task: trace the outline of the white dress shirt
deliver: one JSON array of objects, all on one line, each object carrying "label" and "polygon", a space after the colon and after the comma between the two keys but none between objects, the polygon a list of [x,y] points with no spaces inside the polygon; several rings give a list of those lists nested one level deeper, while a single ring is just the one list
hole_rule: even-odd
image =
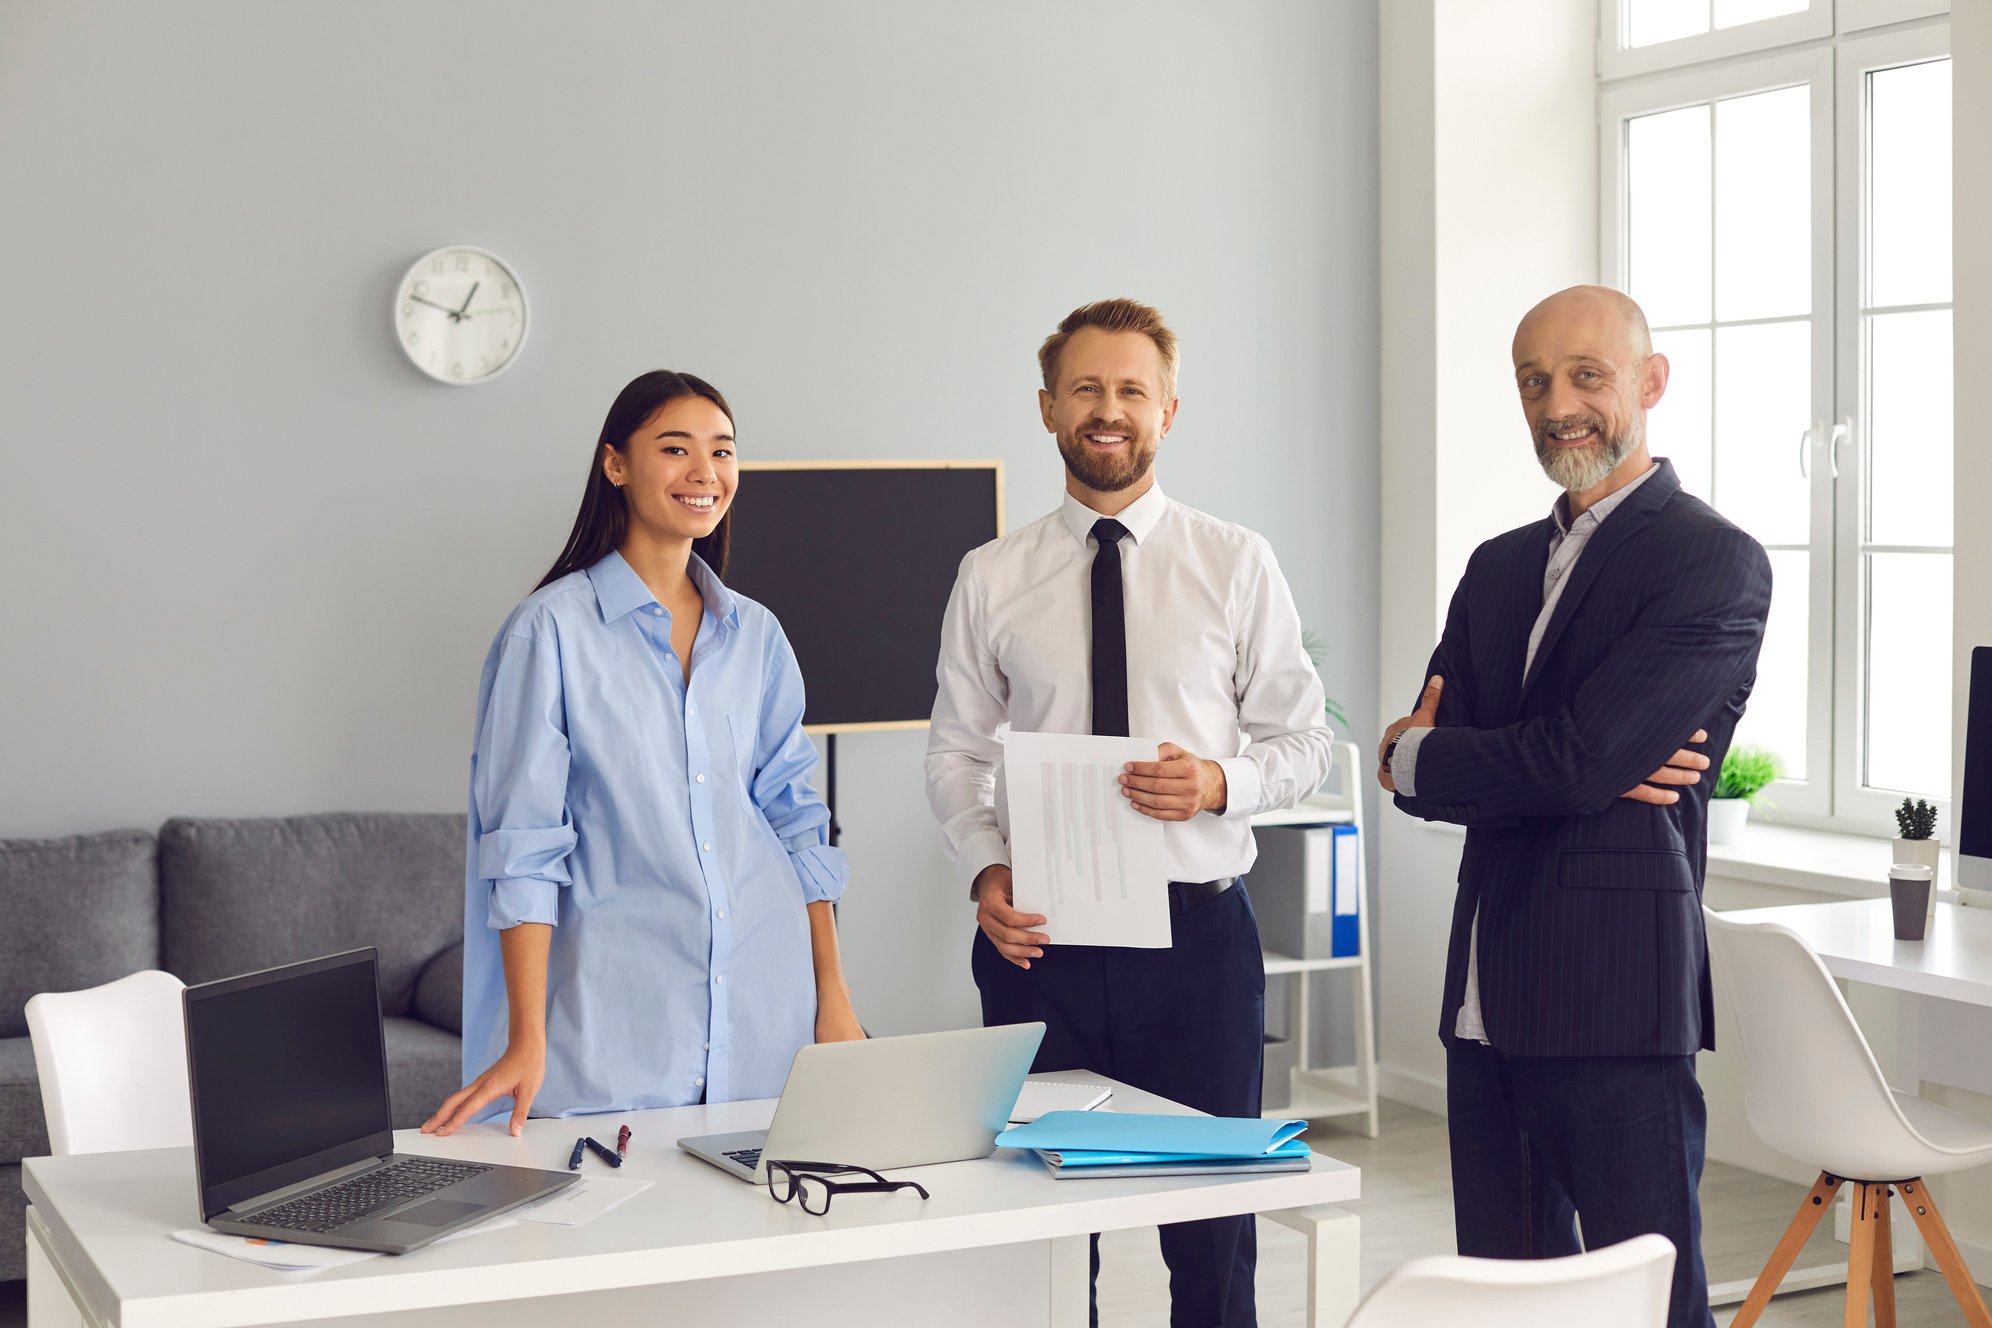
[{"label": "white dress shirt", "polygon": [[[1130,735],[1172,743],[1222,766],[1227,784],[1226,809],[1163,825],[1169,879],[1198,882],[1245,874],[1257,855],[1248,817],[1261,810],[1291,806],[1318,788],[1330,770],[1332,734],[1324,722],[1324,691],[1304,649],[1293,597],[1264,538],[1166,498],[1157,485],[1114,517],[1130,532],[1121,542],[1126,628]],[[1091,527],[1103,517],[1068,494],[1060,510],[966,555],[945,616],[926,769],[928,800],[944,831],[948,853],[968,885],[991,864],[1009,865],[1007,809],[1000,778],[1005,731],[1091,733],[1091,566],[1097,549]]]},{"label": "white dress shirt", "polygon": [[[1556,525],[1544,574],[1544,602],[1532,627],[1525,657],[1524,674],[1526,678],[1543,637],[1579,556],[1604,520],[1659,468],[1656,463],[1636,478],[1589,507],[1573,521],[1569,516],[1569,495],[1559,495],[1551,511]],[[1477,912],[1469,939],[1468,964],[1462,1005],[1454,1025],[1456,1038],[1488,1043],[1478,988],[1477,953]],[[1418,749],[1431,728],[1413,728],[1401,734],[1391,760],[1392,781],[1405,796],[1415,796],[1415,769]]]}]

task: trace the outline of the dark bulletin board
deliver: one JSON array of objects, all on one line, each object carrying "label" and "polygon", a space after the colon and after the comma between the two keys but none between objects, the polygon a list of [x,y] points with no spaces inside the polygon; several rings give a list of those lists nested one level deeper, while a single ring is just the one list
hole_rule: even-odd
[{"label": "dark bulletin board", "polygon": [[807,694],[805,724],[817,732],[923,726],[930,716],[936,693],[935,671],[944,612],[963,554],[1001,534],[1001,463],[995,461],[934,463],[744,463],[732,521],[727,584],[771,609],[796,652]]}]

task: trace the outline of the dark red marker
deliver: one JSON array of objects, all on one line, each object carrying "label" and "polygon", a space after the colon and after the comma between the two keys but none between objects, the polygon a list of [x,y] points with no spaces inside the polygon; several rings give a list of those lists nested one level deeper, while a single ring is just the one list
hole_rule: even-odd
[{"label": "dark red marker", "polygon": [[616,1152],[619,1157],[623,1157],[627,1155],[628,1144],[633,1132],[626,1124],[619,1128]]}]

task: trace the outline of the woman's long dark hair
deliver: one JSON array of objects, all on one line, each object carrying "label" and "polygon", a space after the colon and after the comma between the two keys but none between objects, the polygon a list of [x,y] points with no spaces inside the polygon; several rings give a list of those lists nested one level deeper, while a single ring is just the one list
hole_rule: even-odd
[{"label": "woman's long dark hair", "polygon": [[[660,370],[642,374],[624,387],[611,406],[590,459],[588,475],[580,508],[564,549],[535,589],[593,565],[622,543],[628,528],[627,496],[608,479],[601,464],[604,446],[626,454],[631,436],[661,407],[677,399],[696,396],[714,403],[731,423],[734,415],[718,388],[691,374]],[[729,544],[731,515],[730,508],[710,535],[693,540],[692,551],[723,578]]]}]

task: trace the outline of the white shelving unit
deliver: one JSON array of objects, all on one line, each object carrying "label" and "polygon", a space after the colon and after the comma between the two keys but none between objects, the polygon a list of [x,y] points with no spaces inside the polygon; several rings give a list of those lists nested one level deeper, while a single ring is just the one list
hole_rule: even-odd
[{"label": "white shelving unit", "polygon": [[[1359,875],[1358,952],[1354,957],[1304,959],[1264,950],[1265,974],[1286,981],[1288,1024],[1296,1055],[1289,1104],[1263,1112],[1266,1117],[1314,1119],[1361,1115],[1368,1138],[1378,1134],[1372,976],[1370,970],[1370,902],[1367,873],[1367,833],[1364,827],[1358,777],[1367,767],[1353,742],[1334,743],[1336,790],[1317,792],[1293,809],[1253,815],[1252,827],[1351,824],[1357,826]],[[1309,975],[1337,970],[1353,970],[1355,1063],[1342,1066],[1311,1065]]]}]

